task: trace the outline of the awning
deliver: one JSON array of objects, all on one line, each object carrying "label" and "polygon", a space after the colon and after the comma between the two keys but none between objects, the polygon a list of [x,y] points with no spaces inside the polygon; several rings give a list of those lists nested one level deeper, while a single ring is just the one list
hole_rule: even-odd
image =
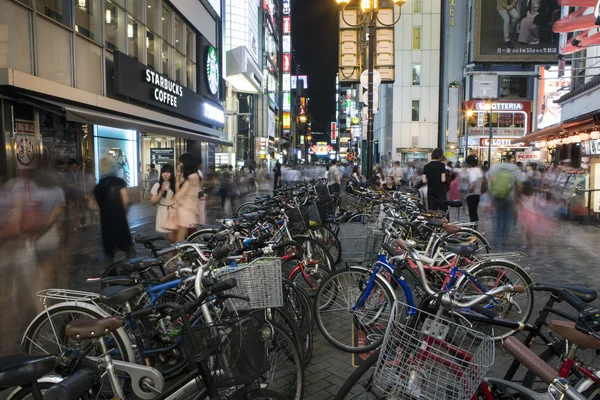
[{"label": "awning", "polygon": [[[104,113],[86,109],[69,106],[64,106],[67,120],[77,122],[94,124],[134,130],[144,132],[159,134],[192,140],[200,140],[204,142],[230,146],[233,144],[222,140],[216,136],[220,131],[205,127],[203,132],[196,132],[180,129],[166,125],[152,123],[144,120],[128,117],[124,117],[112,114]],[[205,130],[214,130],[215,134],[210,134]]]},{"label": "awning", "polygon": [[589,129],[593,129],[596,125],[592,116],[586,116],[582,118],[570,121],[566,121],[562,123],[553,125],[543,129],[535,131],[529,134],[512,140],[511,143],[526,142],[536,140],[541,140],[549,137],[566,133],[570,133]]},{"label": "awning", "polygon": [[537,140],[548,136],[558,134],[564,131],[561,124],[556,124],[546,128],[540,129],[523,136],[516,138],[511,141],[512,144],[518,143],[529,142],[527,141]]}]

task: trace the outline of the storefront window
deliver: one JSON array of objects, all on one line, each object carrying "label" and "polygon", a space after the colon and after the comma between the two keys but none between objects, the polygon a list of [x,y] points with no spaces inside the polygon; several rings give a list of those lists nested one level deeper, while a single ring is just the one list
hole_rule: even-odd
[{"label": "storefront window", "polygon": [[500,98],[509,99],[526,99],[528,96],[528,76],[500,76]]},{"label": "storefront window", "polygon": [[42,17],[38,16],[36,33],[38,53],[39,76],[46,79],[72,87],[71,52],[71,34],[65,29],[53,23]]},{"label": "storefront window", "polygon": [[54,20],[68,27],[72,27],[72,8],[73,0],[37,0],[37,11]]},{"label": "storefront window", "polygon": [[77,82],[76,87],[85,91],[101,95],[102,91],[101,66],[101,47],[96,45],[88,40],[77,36],[76,41],[76,60]]},{"label": "storefront window", "polygon": [[498,126],[501,128],[508,128],[512,126],[513,124],[513,115],[515,114],[509,113],[500,113],[498,118],[499,124]]},{"label": "storefront window", "polygon": [[161,54],[162,60],[162,73],[170,77],[174,76],[173,75],[173,74],[170,67],[170,61],[172,58],[172,48],[164,41],[162,41],[162,50]]},{"label": "storefront window", "polygon": [[162,29],[161,34],[162,38],[172,44],[172,24],[171,20],[172,16],[172,12],[168,8],[163,6],[162,9],[162,17],[161,15]]},{"label": "storefront window", "polygon": [[195,55],[195,36],[194,32],[188,29],[187,31],[186,46],[186,55],[189,60],[193,62],[197,61],[196,60]]},{"label": "storefront window", "polygon": [[421,79],[421,64],[419,63],[417,64],[412,64],[412,85],[416,85],[414,86],[420,85]]},{"label": "storefront window", "polygon": [[98,170],[99,160],[103,157],[107,155],[115,157],[117,164],[117,176],[125,180],[128,187],[136,187],[138,184],[138,163],[137,159],[138,149],[138,134],[136,131],[100,126],[94,126],[96,173],[96,179],[100,178]]},{"label": "storefront window", "polygon": [[30,23],[31,12],[9,0],[0,0],[0,26],[4,32],[0,37],[0,48],[3,49],[0,54],[0,68],[10,68],[31,74],[32,70]]},{"label": "storefront window", "polygon": [[64,117],[44,110],[39,110],[39,118],[40,134],[42,142],[44,160],[50,163],[50,166],[56,170],[61,170],[67,167],[68,160],[73,159],[78,159],[78,134],[79,124],[72,122],[67,122]]},{"label": "storefront window", "polygon": [[79,0],[75,2],[75,29],[79,34],[101,43],[101,0]]},{"label": "storefront window", "polygon": [[147,61],[147,65],[155,69],[159,66],[159,60],[157,59],[157,55],[160,54],[160,45],[161,41],[155,35],[148,31],[146,33]]},{"label": "storefront window", "polygon": [[126,35],[126,19],[125,12],[123,11],[110,1],[106,1],[105,22],[105,45],[109,50],[116,51],[118,50],[125,51]]},{"label": "storefront window", "polygon": [[144,9],[145,1],[143,0],[128,0],[127,3],[127,9],[134,17],[140,21],[144,22]]},{"label": "storefront window", "polygon": [[524,128],[525,126],[525,114],[521,113],[515,113],[514,116],[514,126],[518,128]]},{"label": "storefront window", "polygon": [[196,65],[190,61],[188,61],[186,71],[187,71],[186,75],[186,86],[190,89],[194,91],[196,90],[195,83],[195,75]]},{"label": "storefront window", "polygon": [[175,21],[175,46],[177,50],[183,53],[184,51],[184,26],[182,22],[176,18]]},{"label": "storefront window", "polygon": [[143,62],[143,46],[141,38],[143,38],[144,32],[143,26],[129,16],[127,26],[128,48],[128,55],[141,62]]},{"label": "storefront window", "polygon": [[149,29],[155,32],[159,32],[159,27],[160,25],[158,20],[159,8],[158,10],[159,5],[158,0],[147,0],[146,17],[147,25]]},{"label": "storefront window", "polygon": [[420,120],[420,101],[418,100],[413,100],[412,103],[412,121],[417,122]]},{"label": "storefront window", "polygon": [[179,53],[180,52],[174,52],[176,53],[175,62],[175,74],[174,78],[176,82],[183,83],[184,81],[185,65],[186,64],[184,56]]}]

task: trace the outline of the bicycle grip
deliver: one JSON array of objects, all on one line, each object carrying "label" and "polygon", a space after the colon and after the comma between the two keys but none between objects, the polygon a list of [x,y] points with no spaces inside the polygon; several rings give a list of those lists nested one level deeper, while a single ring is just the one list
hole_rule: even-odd
[{"label": "bicycle grip", "polygon": [[44,400],[77,400],[81,398],[83,394],[93,388],[93,381],[91,375],[90,377],[91,372],[80,370],[47,390],[44,396]]},{"label": "bicycle grip", "polygon": [[162,277],[159,282],[162,284],[170,281],[176,278],[177,274],[177,272],[172,272]]},{"label": "bicycle grip", "polygon": [[525,367],[547,384],[549,384],[560,374],[556,371],[517,339],[511,336],[504,340],[503,348]]}]

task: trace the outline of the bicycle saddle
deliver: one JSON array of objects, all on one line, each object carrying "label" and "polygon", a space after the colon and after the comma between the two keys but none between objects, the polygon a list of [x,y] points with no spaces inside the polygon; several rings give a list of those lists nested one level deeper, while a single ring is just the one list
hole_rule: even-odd
[{"label": "bicycle saddle", "polygon": [[567,321],[563,321],[553,320],[549,322],[549,327],[556,332],[561,336],[566,339],[570,342],[575,344],[582,348],[600,350],[600,340],[593,337],[577,330],[575,326],[575,322]]},{"label": "bicycle saddle", "polygon": [[135,259],[124,260],[117,263],[117,266],[121,268],[125,272],[131,273],[136,272],[144,271],[154,266],[159,266],[163,263],[160,259],[150,258],[147,259],[143,258],[133,258]]},{"label": "bicycle saddle", "polygon": [[444,245],[444,250],[455,254],[459,256],[467,256],[473,254],[477,251],[477,246],[475,243],[463,244],[448,244],[448,243]]},{"label": "bicycle saddle", "polygon": [[458,200],[446,200],[442,203],[445,205],[455,208],[462,207],[463,203],[462,201]]},{"label": "bicycle saddle", "polygon": [[72,339],[82,340],[95,338],[110,334],[118,329],[121,325],[120,320],[115,317],[108,317],[110,318],[96,319],[81,319],[72,321],[67,324],[65,328],[65,334]]},{"label": "bicycle saddle", "polygon": [[557,292],[564,289],[568,290],[576,296],[582,301],[586,303],[589,303],[595,300],[597,296],[597,292],[583,284],[565,284],[543,283],[536,283],[532,285],[532,289],[536,291],[542,291]]},{"label": "bicycle saddle", "polygon": [[111,286],[104,289],[100,292],[100,298],[103,303],[110,306],[114,306],[122,304],[130,300],[140,294],[143,290],[141,286],[138,285],[134,286],[130,286],[126,287],[122,286]]},{"label": "bicycle saddle", "polygon": [[54,355],[11,355],[0,358],[0,389],[4,389],[10,387],[28,385],[54,370],[56,359]]},{"label": "bicycle saddle", "polygon": [[165,239],[162,235],[156,234],[151,234],[149,235],[139,235],[135,237],[135,242],[141,244],[145,245],[159,240],[165,240]]}]

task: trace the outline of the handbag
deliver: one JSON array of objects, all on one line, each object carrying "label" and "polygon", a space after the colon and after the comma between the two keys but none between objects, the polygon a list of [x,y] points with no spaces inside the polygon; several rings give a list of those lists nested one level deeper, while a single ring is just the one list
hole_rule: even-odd
[{"label": "handbag", "polygon": [[174,203],[173,205],[167,207],[168,213],[167,219],[166,220],[162,222],[161,227],[166,230],[173,231],[175,231],[179,229],[178,218],[178,210]]}]

